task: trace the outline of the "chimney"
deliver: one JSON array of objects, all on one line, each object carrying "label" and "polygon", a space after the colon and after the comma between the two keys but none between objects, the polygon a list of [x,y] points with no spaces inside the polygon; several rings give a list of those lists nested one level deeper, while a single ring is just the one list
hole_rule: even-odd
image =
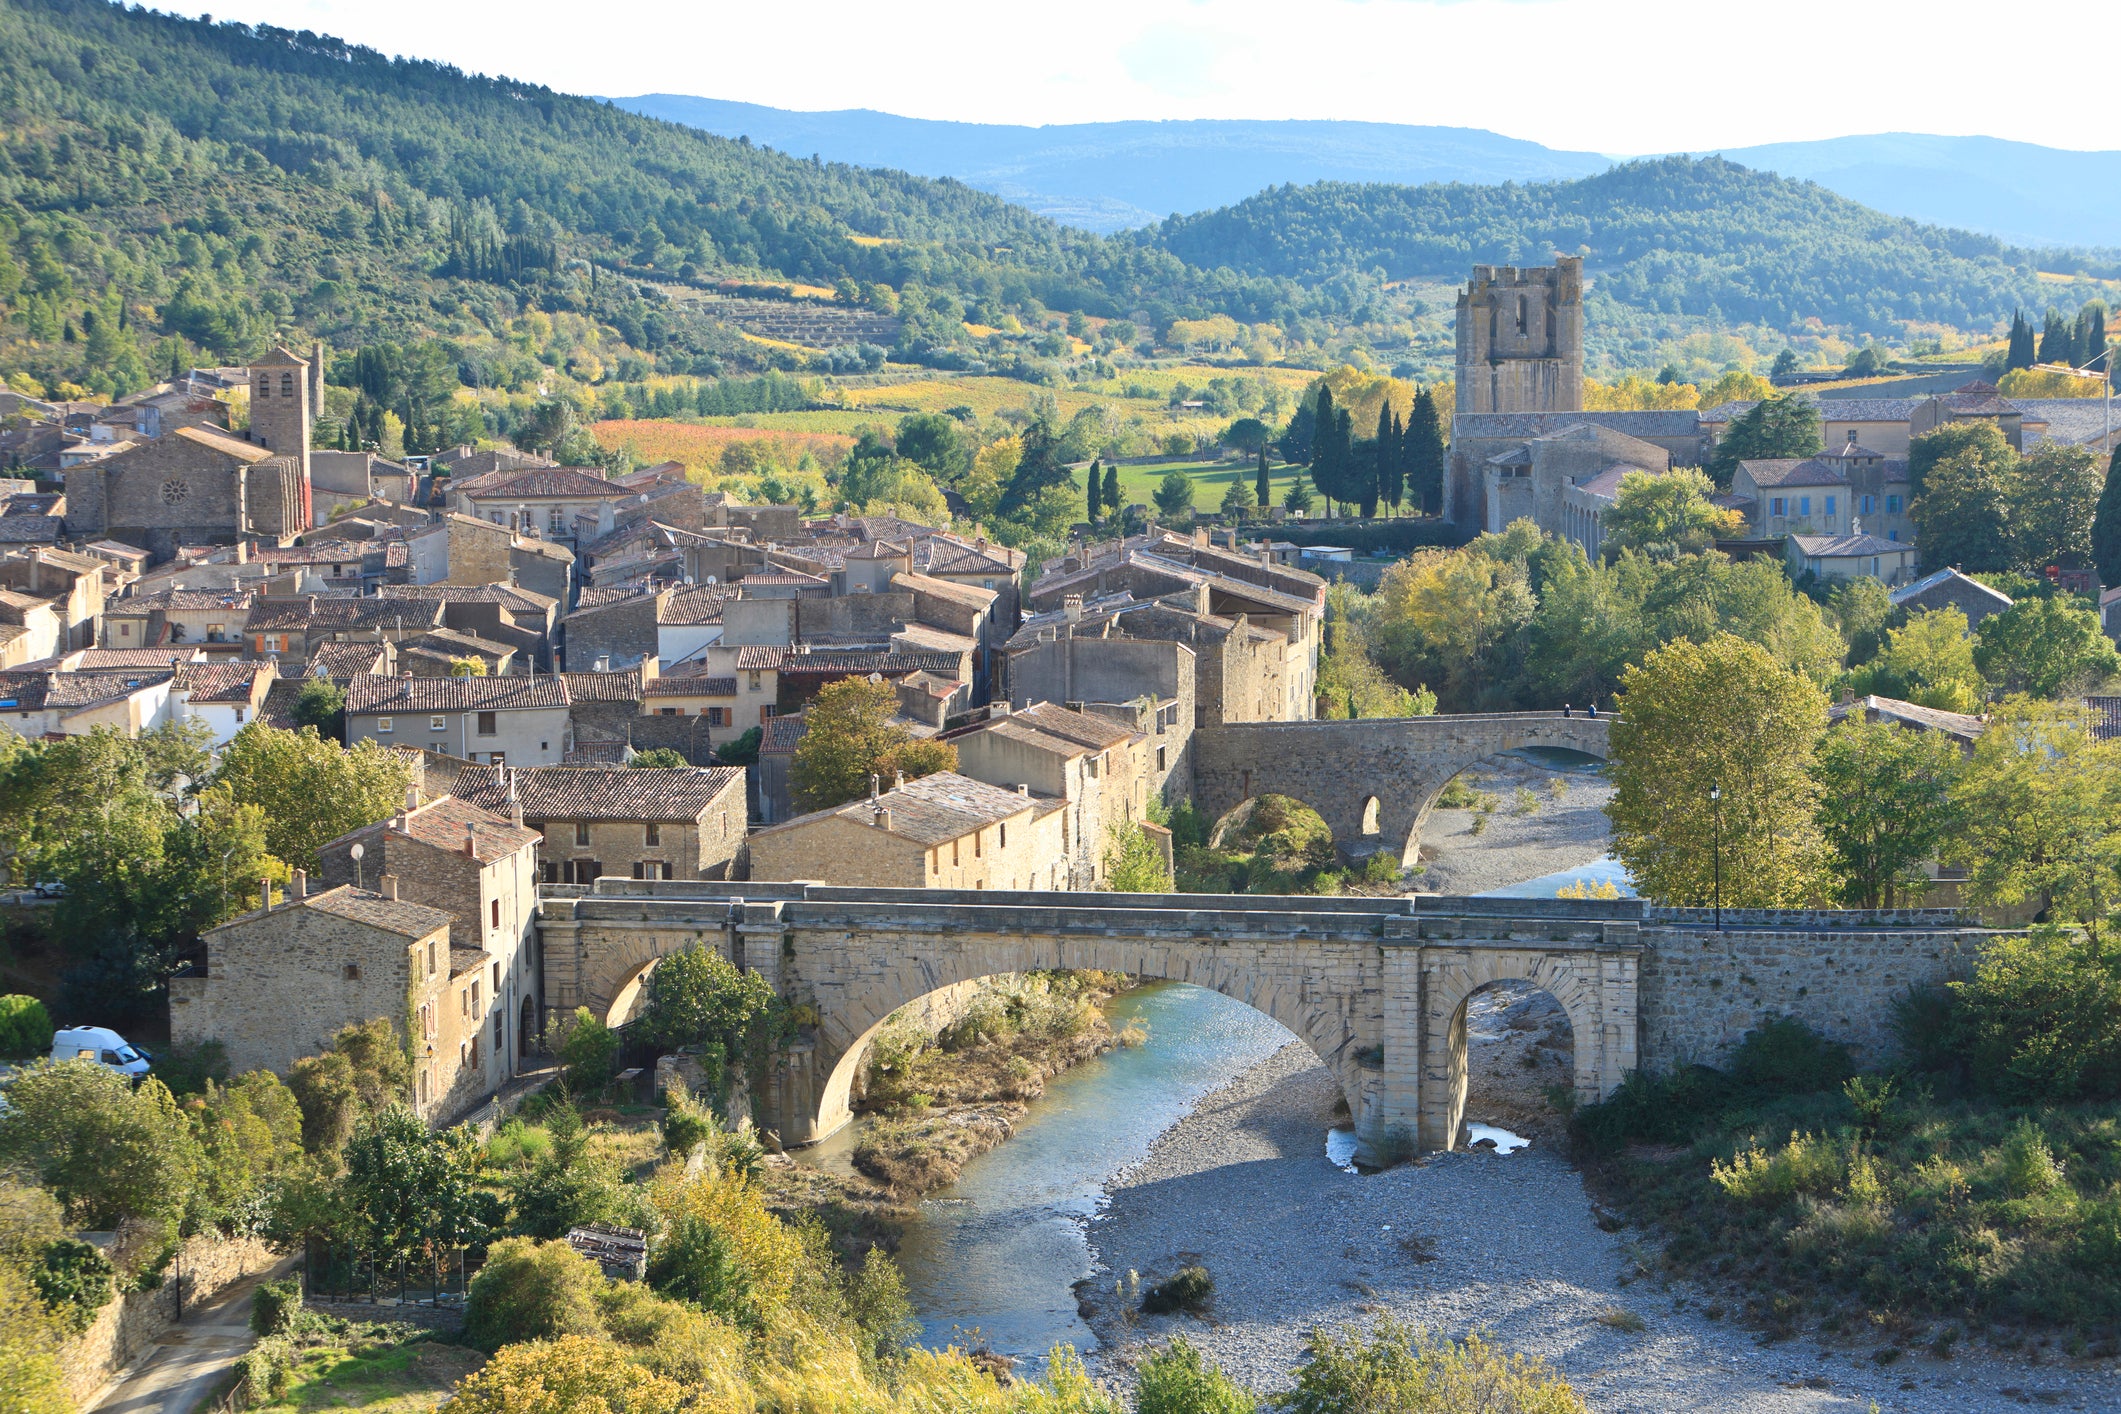
[{"label": "chimney", "polygon": [[466,856],[476,857],[476,832],[475,825],[467,820],[465,827],[465,838],[463,844],[463,851]]},{"label": "chimney", "polygon": [[394,901],[399,899],[399,881],[398,876],[391,874],[385,874],[379,877],[379,890],[383,898]]},{"label": "chimney", "polygon": [[269,879],[261,881],[261,909],[269,911],[272,906],[272,886]]},{"label": "chimney", "polygon": [[1012,704],[1005,700],[997,700],[989,705],[989,719],[1010,716],[1012,711]]},{"label": "chimney", "polygon": [[308,883],[306,870],[298,868],[292,871],[291,879],[288,893],[290,899],[296,901],[306,898],[308,893]]},{"label": "chimney", "polygon": [[892,827],[892,813],[888,808],[877,807],[874,812],[873,819],[876,827],[886,832],[890,831]]},{"label": "chimney", "polygon": [[1083,616],[1083,597],[1079,594],[1071,594],[1064,597],[1064,617],[1070,625],[1080,622]]},{"label": "chimney", "polygon": [[872,771],[870,778],[871,791],[869,796],[873,802],[880,798],[880,776]]},{"label": "chimney", "polygon": [[247,564],[249,560],[249,546],[247,541],[239,539],[235,546],[235,564],[240,565]]},{"label": "chimney", "polygon": [[1021,797],[1028,797],[1029,793],[1029,788],[1028,783],[1018,783],[1016,787],[1017,794]]},{"label": "chimney", "polygon": [[895,778],[894,789],[903,789],[906,784],[902,769],[895,771]]},{"label": "chimney", "polygon": [[508,787],[509,791],[508,797],[509,815],[512,824],[520,828],[524,825],[524,816],[517,789],[517,770],[513,767],[509,767]]}]

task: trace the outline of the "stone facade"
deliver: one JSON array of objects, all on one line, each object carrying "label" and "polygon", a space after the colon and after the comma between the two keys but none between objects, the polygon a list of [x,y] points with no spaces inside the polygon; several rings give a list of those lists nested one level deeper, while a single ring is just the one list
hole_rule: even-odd
[{"label": "stone facade", "polygon": [[282,1254],[259,1239],[194,1236],[181,1245],[164,1282],[150,1290],[125,1292],[102,1307],[88,1327],[60,1346],[58,1356],[65,1393],[72,1406],[87,1409],[98,1392],[149,1352],[179,1319],[182,1312],[210,1302],[235,1283],[265,1274],[285,1260]]},{"label": "stone facade", "polygon": [[519,811],[525,825],[542,836],[542,875],[547,883],[589,884],[601,876],[709,881],[730,877],[744,852],[747,817],[744,768],[658,768],[549,766],[522,770],[470,767],[459,770],[447,787],[452,795],[491,809]]},{"label": "stone facade", "polygon": [[750,877],[768,880],[824,879],[873,887],[978,890],[1068,887],[1065,801],[995,786],[949,772],[903,784],[850,804],[808,814],[756,831],[750,838]]},{"label": "stone facade", "polygon": [[1526,979],[1557,997],[1571,1021],[1577,1094],[1587,1101],[1609,1095],[1629,1071],[1721,1062],[1745,1033],[1772,1016],[1790,1015],[1871,1059],[1889,1049],[1892,998],[1957,975],[1985,934],[1945,912],[1727,911],[1722,934],[1704,911],[1653,910],[1639,901],[1040,894],[744,884],[700,888],[607,880],[586,896],[545,901],[548,984],[562,1004],[608,1009],[659,956],[702,940],[818,1014],[816,1028],[785,1055],[767,1100],[783,1143],[818,1139],[845,1122],[851,1081],[874,1032],[897,1007],[976,978],[1043,968],[1102,968],[1210,987],[1267,1013],[1305,1041],[1337,1077],[1369,1159],[1457,1146],[1466,1093],[1466,1001],[1495,982]]},{"label": "stone facade", "polygon": [[1470,281],[1457,300],[1456,325],[1458,410],[1467,414],[1562,411],[1582,409],[1583,353],[1583,294],[1582,259],[1558,256],[1555,266],[1531,268],[1475,266]]}]

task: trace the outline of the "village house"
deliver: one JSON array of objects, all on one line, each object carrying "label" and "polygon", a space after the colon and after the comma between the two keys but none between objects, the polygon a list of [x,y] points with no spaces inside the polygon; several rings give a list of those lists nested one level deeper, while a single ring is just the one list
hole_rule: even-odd
[{"label": "village house", "polygon": [[1908,614],[1956,606],[1966,615],[1970,631],[1986,618],[2010,608],[2014,602],[2011,597],[1952,568],[1938,570],[1892,590],[1890,598],[1894,611]]},{"label": "village house", "polygon": [[1785,540],[1785,556],[1793,576],[1808,574],[1823,580],[1844,580],[1862,577],[1872,578],[1890,587],[1912,578],[1916,552],[1912,543],[1893,542],[1865,533],[1841,535],[1790,535]]},{"label": "village house", "polygon": [[357,676],[346,685],[346,743],[372,739],[382,745],[422,748],[488,764],[556,765],[570,748],[569,695],[564,679],[542,676],[432,678]]},{"label": "village house", "polygon": [[434,601],[400,600],[348,595],[258,596],[254,599],[243,625],[246,652],[255,657],[275,655],[291,665],[303,662],[320,643],[364,640],[400,643],[441,626],[442,604]]},{"label": "village house", "polygon": [[744,848],[747,821],[744,770],[738,767],[690,768],[584,767],[563,765],[527,768],[461,768],[447,786],[453,795],[490,809],[512,799],[525,824],[543,835],[542,869],[545,882],[587,884],[606,874],[643,879],[716,880],[730,878]]},{"label": "village house", "polygon": [[999,787],[947,771],[893,786],[847,804],[807,814],[755,831],[750,838],[750,877],[755,880],[819,880],[847,886],[1011,890],[1067,888],[1070,872],[1061,836],[1067,801]]},{"label": "village house", "polygon": [[636,494],[609,481],[602,474],[584,468],[547,467],[529,469],[496,479],[480,477],[476,484],[452,485],[450,496],[452,510],[519,532],[535,531],[547,540],[570,546],[592,542],[615,529],[619,508]]},{"label": "village house", "polygon": [[1023,785],[1039,796],[1063,799],[1060,846],[1067,865],[1066,888],[1095,889],[1102,884],[1113,829],[1145,819],[1149,797],[1160,794],[1163,782],[1155,777],[1149,734],[1112,718],[1041,702],[1017,712],[997,703],[986,721],[944,736],[957,749],[959,773],[1009,790]]},{"label": "village house", "polygon": [[97,627],[103,616],[110,584],[106,563],[94,557],[46,547],[33,547],[0,555],[0,587],[52,602],[58,619],[62,650],[93,646],[97,641]]},{"label": "village house", "polygon": [[107,646],[123,649],[177,645],[202,648],[211,656],[237,656],[244,649],[244,631],[256,597],[248,590],[207,591],[172,588],[111,601],[104,615],[103,639]]},{"label": "village house", "polygon": [[239,731],[259,717],[269,690],[278,677],[276,666],[271,662],[225,660],[177,666],[171,692],[172,711],[176,720],[201,722],[211,733],[208,749],[217,750],[227,744]]},{"label": "village house", "polygon": [[27,739],[88,734],[103,726],[132,738],[170,721],[170,693],[175,672],[167,667],[103,673],[27,669],[0,673],[0,725]]}]

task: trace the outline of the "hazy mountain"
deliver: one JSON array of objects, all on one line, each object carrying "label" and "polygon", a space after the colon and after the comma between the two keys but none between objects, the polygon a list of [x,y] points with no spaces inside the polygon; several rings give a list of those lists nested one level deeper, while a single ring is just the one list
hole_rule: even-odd
[{"label": "hazy mountain", "polygon": [[727,137],[743,136],[789,153],[960,180],[1076,226],[1107,232],[1149,224],[1166,216],[1227,206],[1272,185],[1333,180],[1394,183],[1536,181],[1582,176],[1605,169],[1609,160],[1594,154],[1559,151],[1478,129],[1325,121],[1130,121],[1027,127],[912,119],[868,110],[801,112],[704,98],[657,94],[611,100],[620,107]]},{"label": "hazy mountain", "polygon": [[[1274,185],[1333,181],[1401,183],[1539,181],[1590,175],[1611,165],[1603,155],[1555,150],[1483,130],[1370,123],[1273,121],[1119,122],[1030,127],[921,120],[864,110],[808,113],[704,98],[657,94],[612,100],[619,106],[728,137],[742,136],[784,151],[961,180],[1068,223],[1107,232],[1233,204]],[[2026,245],[2112,246],[2121,234],[2121,152],[2076,152],[1981,137],[1882,134],[1724,150],[1734,162],[1818,183],[1886,213],[1937,225],[1983,231]]]}]

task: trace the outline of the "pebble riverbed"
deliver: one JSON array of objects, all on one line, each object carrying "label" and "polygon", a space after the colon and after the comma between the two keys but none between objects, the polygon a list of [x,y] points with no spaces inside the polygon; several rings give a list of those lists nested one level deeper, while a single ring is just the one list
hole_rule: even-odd
[{"label": "pebble riverbed", "polygon": [[[1329,1074],[1302,1044],[1292,1044],[1201,1101],[1137,1163],[1108,1182],[1109,1206],[1089,1229],[1099,1266],[1084,1288],[1089,1321],[1103,1345],[1091,1368],[1115,1388],[1131,1388],[1133,1367],[1145,1350],[1181,1331],[1237,1380],[1263,1393],[1288,1388],[1311,1329],[1366,1328],[1386,1317],[1455,1337],[1474,1330],[1555,1364],[1598,1414],[1781,1414],[1878,1409],[1884,1414],[1958,1414],[2020,1407],[2121,1410],[2121,1380],[2112,1361],[2038,1364],[1964,1347],[1949,1361],[1913,1354],[1884,1367],[1870,1359],[1875,1346],[1827,1345],[1808,1337],[1768,1344],[1739,1320],[1707,1318],[1713,1294],[1641,1275],[1649,1237],[1632,1227],[1606,1233],[1577,1172],[1541,1143],[1513,1154],[1455,1153],[1365,1176],[1333,1166],[1324,1149],[1336,1096]],[[1195,1259],[1209,1266],[1217,1291],[1208,1317],[1145,1317],[1114,1295],[1112,1283],[1134,1269],[1145,1283]],[[1617,1311],[1641,1320],[1639,1334],[1612,1326]]]}]

